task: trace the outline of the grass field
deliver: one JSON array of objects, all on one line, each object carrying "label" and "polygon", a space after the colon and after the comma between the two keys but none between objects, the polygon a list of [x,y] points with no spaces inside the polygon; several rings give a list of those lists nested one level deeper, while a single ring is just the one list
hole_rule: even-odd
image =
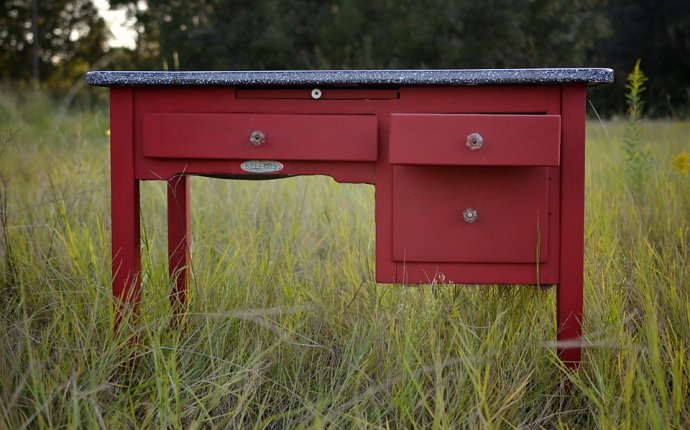
[{"label": "grass field", "polygon": [[[642,142],[652,155],[638,194],[628,192],[627,162],[622,146],[626,123],[588,123],[584,354],[581,370],[573,374],[562,368],[555,355],[555,290],[521,286],[395,286],[374,284],[374,187],[363,185],[340,185],[325,177],[305,177],[266,182],[224,181],[193,177],[193,281],[191,307],[184,330],[171,330],[166,263],[165,184],[142,184],[144,293],[141,323],[115,336],[111,329],[107,110],[61,113],[41,94],[27,95],[23,100],[3,92],[0,103],[0,428],[338,428],[690,428],[690,177],[671,169],[671,155],[690,150],[690,122],[642,122]],[[140,343],[132,348],[125,335],[139,331]]]}]

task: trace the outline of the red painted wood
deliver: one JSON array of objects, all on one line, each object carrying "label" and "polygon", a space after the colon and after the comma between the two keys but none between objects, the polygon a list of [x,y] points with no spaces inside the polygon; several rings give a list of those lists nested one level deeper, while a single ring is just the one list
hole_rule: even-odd
[{"label": "red painted wood", "polygon": [[[478,168],[395,166],[393,180],[393,246],[395,262],[410,262],[534,263],[547,261],[548,243],[548,173],[546,168]],[[474,208],[477,214],[475,223],[468,223],[463,218],[463,211],[467,208]]]},{"label": "red painted wood", "polygon": [[400,96],[401,106],[398,112],[422,113],[511,114],[556,114],[560,112],[560,87],[556,86],[476,86],[474,87],[440,87],[436,88],[420,87],[404,87],[400,89]]},{"label": "red painted wood", "polygon": [[[214,112],[218,113],[317,114],[376,114],[381,121],[384,116],[393,113],[505,114],[560,114],[560,87],[501,86],[498,87],[401,87],[398,99],[360,100],[356,99],[326,100],[300,99],[236,99],[234,87],[137,87],[135,93],[136,121],[140,121],[147,112],[205,113]],[[137,123],[139,129],[142,125]]]},{"label": "red painted wood", "polygon": [[[449,165],[514,166],[558,166],[560,159],[560,115],[469,115],[439,114],[392,114],[391,130],[390,163],[395,164]],[[484,140],[481,148],[474,150],[467,146],[467,136],[478,132]]]},{"label": "red painted wood", "polygon": [[564,343],[558,350],[560,358],[571,367],[577,367],[581,358],[581,328],[583,304],[584,227],[584,186],[585,150],[585,88],[581,85],[575,86],[564,86],[562,100],[563,126],[561,174],[561,241],[560,280],[557,296],[557,340]]},{"label": "red painted wood", "polygon": [[[322,88],[320,100],[371,100],[394,99],[398,98],[399,94],[399,89],[344,89]],[[301,88],[295,89],[256,89],[240,88],[235,91],[236,97],[240,99],[314,99],[312,93],[312,89]]]},{"label": "red painted wood", "polygon": [[[560,251],[561,247],[560,224],[560,168],[553,167],[548,168],[549,174],[549,224],[548,237],[549,239],[548,248],[549,261],[543,264],[539,264],[538,269],[539,273],[546,276],[537,279],[537,284],[558,284],[560,281],[559,273],[560,265]],[[547,274],[550,278],[550,280],[545,279]]]},{"label": "red painted wood", "polygon": [[[224,176],[234,178],[252,176],[240,168],[241,162],[250,159],[273,159],[285,165],[280,175],[326,174],[341,182],[376,184],[376,280],[382,282],[537,283],[558,285],[558,340],[578,340],[581,334],[582,298],[582,248],[584,125],[584,86],[518,87],[477,87],[374,89],[324,89],[321,100],[310,99],[310,89],[236,89],[229,87],[183,88],[112,88],[113,293],[136,310],[140,296],[138,179],[169,180],[168,213],[170,268],[174,286],[170,299],[178,315],[186,310],[189,275],[189,178],[177,180],[180,173]],[[465,149],[464,129],[466,125],[486,127],[484,146],[474,159],[458,158],[455,148]],[[480,201],[478,222],[470,226],[461,221],[465,198]],[[265,145],[253,148],[247,138],[256,126],[269,127]],[[566,362],[574,363],[580,359],[579,347],[562,347],[558,351]],[[536,219],[540,226],[540,262],[536,264]],[[463,138],[458,143],[450,138],[455,134]]]},{"label": "red painted wood", "polygon": [[[180,173],[216,176],[233,176],[236,180],[240,177],[251,179],[255,175],[242,170],[240,166],[243,160],[213,160],[195,159],[191,160],[177,159],[145,159],[138,162],[137,169],[137,178],[149,180],[167,180]],[[372,162],[325,162],[283,161],[284,168],[276,173],[277,178],[281,176],[308,175],[321,175],[330,176],[339,183],[361,183],[374,184],[377,164]]]},{"label": "red painted wood", "polygon": [[[375,161],[377,155],[376,136],[377,118],[371,115],[295,115],[196,113],[146,113],[143,120],[143,156],[148,157],[179,158],[238,159],[311,160]],[[265,134],[265,142],[258,146],[250,143],[250,134],[256,130]]]},{"label": "red painted wood", "polygon": [[125,87],[112,87],[110,95],[110,120],[111,134],[110,141],[111,163],[111,206],[113,295],[116,299],[115,327],[118,327],[128,310],[137,315],[140,301],[141,278],[140,273],[140,224],[139,201],[139,181],[135,179],[134,168],[133,89]]},{"label": "red painted wood", "polygon": [[509,263],[430,263],[402,262],[397,264],[396,269],[397,283],[414,284],[424,284],[433,282],[444,283],[471,284],[515,284],[538,285],[552,285],[558,283],[558,265],[547,263],[542,265]]},{"label": "red painted wood", "polygon": [[396,264],[392,256],[392,249],[393,233],[392,228],[393,222],[392,183],[393,169],[389,162],[390,128],[390,114],[386,112],[380,114],[378,142],[379,146],[379,157],[376,170],[375,193],[376,255],[375,275],[377,282],[397,282]]},{"label": "red painted wood", "polygon": [[191,236],[190,221],[190,178],[186,176],[177,176],[168,180],[167,199],[168,223],[168,242],[169,270],[171,281],[173,286],[170,299],[174,314],[178,320],[187,311],[187,292],[190,279],[191,264],[190,259]]},{"label": "red painted wood", "polygon": [[548,244],[548,261],[536,265],[531,263],[434,263],[400,262],[396,263],[395,274],[388,278],[382,278],[377,274],[377,282],[429,283],[433,280],[437,281],[476,284],[528,284],[551,285],[559,283],[560,247],[560,168],[547,168],[549,175],[549,191]]}]

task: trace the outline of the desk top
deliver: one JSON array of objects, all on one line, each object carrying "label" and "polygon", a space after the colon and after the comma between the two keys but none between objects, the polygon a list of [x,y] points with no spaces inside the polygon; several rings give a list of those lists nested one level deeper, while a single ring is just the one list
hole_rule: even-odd
[{"label": "desk top", "polygon": [[546,85],[576,83],[583,83],[591,86],[613,82],[613,70],[605,68],[541,68],[539,69],[459,69],[437,70],[305,70],[283,71],[195,71],[173,72],[151,71],[96,71],[88,72],[86,78],[88,84],[94,86],[232,86],[255,87],[287,87],[320,85],[343,86],[465,86],[488,85]]}]

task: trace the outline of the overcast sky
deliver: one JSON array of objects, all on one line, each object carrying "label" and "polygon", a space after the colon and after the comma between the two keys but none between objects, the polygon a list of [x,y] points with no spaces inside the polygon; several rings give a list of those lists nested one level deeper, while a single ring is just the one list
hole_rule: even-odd
[{"label": "overcast sky", "polygon": [[118,10],[109,10],[109,4],[108,0],[94,0],[95,5],[108,25],[112,34],[112,38],[109,42],[110,47],[120,47],[135,48],[135,43],[136,33],[132,27],[133,23],[133,20],[127,21],[126,12],[124,9]]}]

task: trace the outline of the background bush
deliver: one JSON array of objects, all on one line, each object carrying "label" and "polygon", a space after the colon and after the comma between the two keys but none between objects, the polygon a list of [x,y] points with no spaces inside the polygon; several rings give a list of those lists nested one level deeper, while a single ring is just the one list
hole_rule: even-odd
[{"label": "background bush", "polygon": [[[138,34],[136,50],[107,48],[108,28],[89,0],[37,1],[39,81],[57,95],[64,95],[88,69],[219,70],[250,69],[377,68],[462,68],[598,66],[615,68],[617,83],[592,93],[592,100],[603,116],[625,113],[623,93],[626,75],[639,57],[651,81],[648,87],[648,115],[686,117],[690,112],[690,3],[686,0],[489,0],[374,0],[236,0],[232,1],[210,0],[110,0],[111,7],[128,9]],[[0,77],[12,81],[28,81],[32,76],[31,0],[7,0],[0,7]]]}]

